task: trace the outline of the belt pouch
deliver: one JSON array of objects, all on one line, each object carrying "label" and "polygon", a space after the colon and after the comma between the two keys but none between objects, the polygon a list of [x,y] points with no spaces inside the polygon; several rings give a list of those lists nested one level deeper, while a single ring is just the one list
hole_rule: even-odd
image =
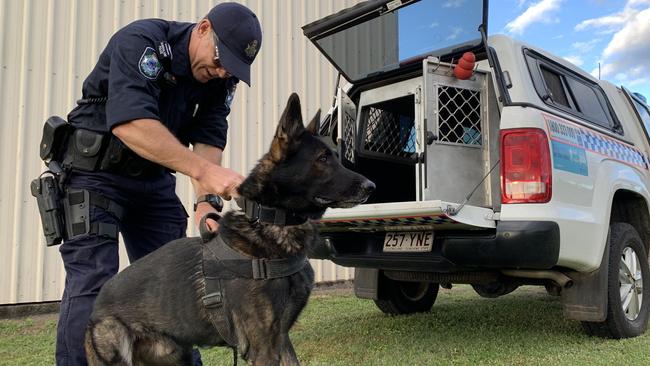
[{"label": "belt pouch", "polygon": [[59,161],[71,129],[71,125],[61,118],[57,116],[53,116],[48,118],[43,127],[43,133],[40,145],[40,155],[41,159],[47,162],[52,160]]},{"label": "belt pouch", "polygon": [[67,152],[64,163],[68,163],[73,167],[80,170],[89,171],[95,171],[98,167],[98,163],[101,157],[101,153],[104,139],[104,134],[84,129],[76,129],[72,135]]}]

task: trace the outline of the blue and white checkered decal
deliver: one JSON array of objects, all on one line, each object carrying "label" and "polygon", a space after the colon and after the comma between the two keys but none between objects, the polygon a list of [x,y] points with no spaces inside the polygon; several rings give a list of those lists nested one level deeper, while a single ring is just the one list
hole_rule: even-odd
[{"label": "blue and white checkered decal", "polygon": [[647,170],[649,165],[650,159],[638,150],[632,146],[607,136],[583,127],[555,116],[549,115],[543,113],[547,126],[551,140],[559,141],[571,145],[615,159],[624,162],[636,165]]}]

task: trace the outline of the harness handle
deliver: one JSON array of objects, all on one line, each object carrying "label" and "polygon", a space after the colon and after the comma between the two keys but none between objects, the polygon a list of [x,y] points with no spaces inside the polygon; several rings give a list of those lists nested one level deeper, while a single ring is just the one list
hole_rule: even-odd
[{"label": "harness handle", "polygon": [[210,212],[201,218],[199,226],[200,236],[203,243],[206,243],[212,239],[217,235],[217,232],[210,231],[205,220],[210,219],[217,221],[221,219],[220,215],[214,212]]}]

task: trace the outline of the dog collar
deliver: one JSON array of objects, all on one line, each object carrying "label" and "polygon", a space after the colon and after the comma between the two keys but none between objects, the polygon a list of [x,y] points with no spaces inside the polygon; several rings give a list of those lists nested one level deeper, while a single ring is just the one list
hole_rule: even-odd
[{"label": "dog collar", "polygon": [[282,226],[297,225],[305,223],[308,219],[294,212],[283,209],[264,206],[257,202],[248,199],[244,197],[241,197],[236,199],[237,204],[239,205],[248,219],[252,222],[258,221],[264,223]]}]

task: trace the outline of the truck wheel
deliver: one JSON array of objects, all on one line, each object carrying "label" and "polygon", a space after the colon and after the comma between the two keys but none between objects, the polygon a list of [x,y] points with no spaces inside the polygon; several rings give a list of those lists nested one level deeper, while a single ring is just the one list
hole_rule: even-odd
[{"label": "truck wheel", "polygon": [[420,282],[398,281],[383,277],[381,287],[383,290],[382,298],[378,300],[374,300],[377,307],[384,313],[395,315],[430,311],[436,299],[440,285],[436,283]]},{"label": "truck wheel", "polygon": [[614,223],[610,224],[609,241],[610,252],[608,274],[608,302],[605,322],[581,322],[587,334],[603,337],[619,339],[638,336],[645,332],[650,312],[650,288],[644,287],[644,283],[650,284],[650,273],[646,251],[642,241],[634,227],[626,223]]}]

